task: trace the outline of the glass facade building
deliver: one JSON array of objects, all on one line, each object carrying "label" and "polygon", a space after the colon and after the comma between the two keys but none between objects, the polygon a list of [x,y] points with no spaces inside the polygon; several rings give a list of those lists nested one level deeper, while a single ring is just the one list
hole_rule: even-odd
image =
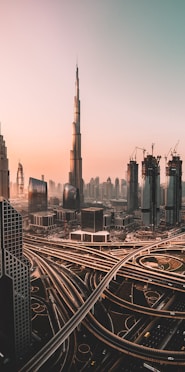
[{"label": "glass facade building", "polygon": [[142,162],[142,183],[141,198],[141,202],[142,222],[144,226],[147,226],[153,229],[159,225],[160,219],[160,168],[159,164],[160,160],[160,156],[155,157],[152,155],[147,155]]},{"label": "glass facade building", "polygon": [[34,212],[45,211],[47,210],[48,206],[47,184],[48,183],[43,180],[39,180],[34,178],[29,177],[28,196],[28,210],[29,214]]},{"label": "glass facade building", "polygon": [[79,210],[80,206],[80,199],[79,190],[75,187],[68,183],[67,182],[64,186],[63,195],[63,208],[66,209]]},{"label": "glass facade building", "polygon": [[88,208],[85,208],[81,210],[81,229],[84,231],[95,232],[104,230],[103,229],[103,208],[97,208],[92,207]]},{"label": "glass facade building", "polygon": [[0,235],[1,239],[0,254],[0,297],[1,301],[0,312],[0,338],[1,352],[7,353],[15,364],[19,363],[19,359],[25,356],[29,350],[31,341],[31,320],[30,297],[30,266],[28,260],[23,256],[22,229],[22,216],[12,207],[10,203],[3,198],[0,198]]},{"label": "glass facade building", "polygon": [[173,155],[171,160],[169,160],[166,169],[166,178],[165,201],[165,215],[166,225],[171,226],[175,226],[180,224],[181,220],[182,198],[182,161],[179,156]]},{"label": "glass facade building", "polygon": [[128,212],[133,212],[133,211],[138,209],[139,205],[138,200],[138,165],[135,160],[130,160],[129,164],[127,164],[127,206]]}]

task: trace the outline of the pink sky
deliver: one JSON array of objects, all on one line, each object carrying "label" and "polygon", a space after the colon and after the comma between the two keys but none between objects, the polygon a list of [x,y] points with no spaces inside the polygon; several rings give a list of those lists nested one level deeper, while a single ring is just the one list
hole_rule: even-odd
[{"label": "pink sky", "polygon": [[[83,177],[86,183],[93,177],[99,176],[102,183],[110,176],[113,182],[116,177],[125,178],[127,164],[135,147],[144,147],[149,154],[154,143],[154,155],[161,155],[161,172],[164,180],[164,155],[179,142],[177,152],[185,163],[185,143],[184,129],[185,107],[184,103],[185,91],[185,76],[184,72],[185,56],[184,34],[185,30],[185,3],[180,0],[176,2],[169,0],[150,2],[146,0],[105,0],[89,2],[84,0],[50,0],[1,0],[0,5],[0,46],[1,50],[0,71],[0,111],[1,131],[7,144],[11,181],[15,182],[19,160],[23,165],[26,181],[30,176],[40,178],[43,173],[46,180],[52,179],[57,182],[68,182],[69,162],[69,154],[72,143],[73,99],[75,92],[75,67],[78,59],[80,83]],[[142,151],[137,151],[137,161],[141,165]]]}]

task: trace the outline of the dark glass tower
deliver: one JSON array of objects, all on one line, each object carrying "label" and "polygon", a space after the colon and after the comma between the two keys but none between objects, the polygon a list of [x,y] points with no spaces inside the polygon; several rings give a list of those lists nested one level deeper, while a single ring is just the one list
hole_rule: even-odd
[{"label": "dark glass tower", "polygon": [[31,319],[30,296],[30,280],[29,263],[23,255],[22,228],[22,217],[11,205],[8,201],[3,198],[0,198],[0,253],[0,299],[1,303],[0,308],[0,342],[1,352],[9,357],[11,362],[15,366],[19,364],[19,360],[25,356],[29,350],[31,339]]},{"label": "dark glass tower", "polygon": [[134,160],[130,160],[129,164],[127,164],[127,200],[128,212],[133,212],[133,211],[138,209],[138,165],[136,161]]},{"label": "dark glass tower", "polygon": [[80,200],[79,195],[79,190],[75,187],[68,183],[67,182],[64,186],[63,195],[63,208],[66,209],[73,209],[78,210],[80,207],[80,203],[79,205]]},{"label": "dark glass tower", "polygon": [[8,200],[10,196],[9,183],[9,171],[8,166],[9,168],[7,154],[7,149],[2,135],[0,133],[0,196],[1,196]]},{"label": "dark glass tower", "polygon": [[181,217],[182,197],[182,161],[179,156],[172,156],[172,160],[169,160],[166,169],[166,178],[165,201],[165,214],[166,224],[169,226],[174,226],[178,225],[181,221]]},{"label": "dark glass tower", "polygon": [[103,208],[90,207],[88,208],[81,209],[81,227],[83,231],[86,231],[94,233],[98,231],[102,231],[103,229]]},{"label": "dark glass tower", "polygon": [[83,189],[82,168],[81,146],[80,120],[80,107],[79,90],[79,86],[78,65],[76,68],[76,85],[75,83],[76,90],[76,94],[74,98],[74,120],[72,124],[72,149],[70,152],[70,165],[69,180],[69,184],[70,184],[78,190],[79,190],[80,204],[80,206],[83,202],[84,197],[83,196]]},{"label": "dark glass tower", "polygon": [[48,205],[47,185],[47,184],[48,183],[43,180],[39,180],[31,177],[29,178],[28,195],[28,212],[30,213],[34,212],[47,211]]},{"label": "dark glass tower", "polygon": [[150,227],[153,229],[159,225],[160,215],[160,168],[159,166],[160,156],[155,157],[152,155],[147,155],[142,162],[142,179],[143,181],[141,197],[141,203],[142,219],[143,225]]}]

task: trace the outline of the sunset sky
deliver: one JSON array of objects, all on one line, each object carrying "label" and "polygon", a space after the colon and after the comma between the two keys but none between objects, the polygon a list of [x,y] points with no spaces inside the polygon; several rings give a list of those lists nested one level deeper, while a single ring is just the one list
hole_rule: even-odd
[{"label": "sunset sky", "polygon": [[[185,0],[0,0],[0,110],[1,132],[5,140],[7,148],[11,181],[15,183],[18,162],[22,162],[26,183],[30,176],[40,178],[43,173],[46,181],[52,180],[63,183],[68,182],[69,156],[72,145],[73,102],[75,91],[75,69],[78,61],[80,85],[83,176],[85,182],[89,182],[90,178],[99,176],[102,183],[110,176],[113,183],[116,177],[125,178],[127,164],[136,146],[143,148],[150,154],[154,142],[154,156],[161,155],[161,178],[163,182],[165,165],[164,156],[176,147],[176,153],[183,159],[183,180],[185,165]],[[143,150],[137,150],[136,159],[140,166],[143,156]]]}]

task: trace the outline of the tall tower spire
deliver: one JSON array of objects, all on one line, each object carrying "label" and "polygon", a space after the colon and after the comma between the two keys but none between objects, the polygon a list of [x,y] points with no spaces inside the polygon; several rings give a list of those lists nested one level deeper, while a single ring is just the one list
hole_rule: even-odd
[{"label": "tall tower spire", "polygon": [[69,179],[69,183],[77,189],[79,193],[80,199],[80,204],[83,203],[83,189],[82,168],[81,146],[80,120],[80,109],[79,88],[79,76],[78,65],[76,65],[76,76],[75,87],[74,108],[74,120],[72,124],[72,149],[70,152],[70,166]]},{"label": "tall tower spire", "polygon": [[0,134],[0,175],[0,196],[1,196],[8,200],[10,195],[9,186],[9,167],[7,155],[7,150],[5,142],[2,135]]}]

